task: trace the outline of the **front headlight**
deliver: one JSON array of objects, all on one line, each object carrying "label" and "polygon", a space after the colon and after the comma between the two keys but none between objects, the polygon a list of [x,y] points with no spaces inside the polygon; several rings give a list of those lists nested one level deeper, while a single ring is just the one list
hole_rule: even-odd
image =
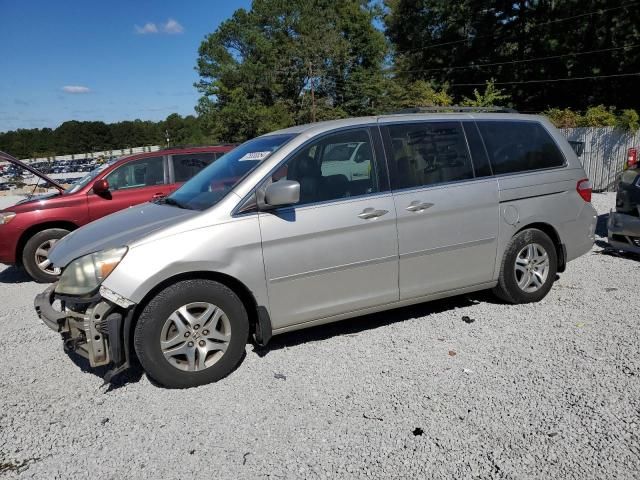
[{"label": "front headlight", "polygon": [[0,212],[0,225],[7,224],[14,218],[15,218],[16,214],[15,212]]},{"label": "front headlight", "polygon": [[127,251],[127,246],[113,249],[102,251],[87,255],[73,261],[65,268],[55,289],[57,293],[73,295],[85,295],[97,289],[100,285],[117,266],[125,255]]}]

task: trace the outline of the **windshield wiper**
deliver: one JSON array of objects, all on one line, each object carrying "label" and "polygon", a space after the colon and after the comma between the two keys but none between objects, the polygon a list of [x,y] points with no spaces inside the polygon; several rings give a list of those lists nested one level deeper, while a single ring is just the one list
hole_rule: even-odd
[{"label": "windshield wiper", "polygon": [[189,207],[172,198],[168,197],[164,197],[164,198],[159,199],[154,203],[161,204],[165,204],[175,206],[182,209],[190,209]]}]

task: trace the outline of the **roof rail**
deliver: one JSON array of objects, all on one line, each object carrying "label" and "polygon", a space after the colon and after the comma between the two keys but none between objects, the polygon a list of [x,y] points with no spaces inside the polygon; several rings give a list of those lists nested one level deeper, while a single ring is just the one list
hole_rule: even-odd
[{"label": "roof rail", "polygon": [[173,146],[168,147],[164,147],[156,151],[177,150],[183,149],[200,148],[224,147],[232,146],[233,147],[240,145],[237,143],[220,143],[212,145],[194,144],[184,144]]},{"label": "roof rail", "polygon": [[504,107],[493,106],[489,107],[475,107],[453,106],[439,106],[435,107],[415,107],[407,108],[394,112],[389,113],[392,114],[400,114],[423,113],[437,113],[472,112],[508,113],[518,113],[515,109]]}]

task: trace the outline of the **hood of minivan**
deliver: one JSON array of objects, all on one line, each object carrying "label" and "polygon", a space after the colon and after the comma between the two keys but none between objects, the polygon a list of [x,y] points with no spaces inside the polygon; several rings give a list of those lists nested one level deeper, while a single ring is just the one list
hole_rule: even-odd
[{"label": "hood of minivan", "polygon": [[171,206],[147,203],[120,211],[88,224],[66,236],[57,242],[50,252],[49,258],[55,266],[64,268],[73,260],[88,254],[103,250],[124,246],[164,227],[174,223],[178,220],[185,220],[199,214],[199,211],[187,210]]},{"label": "hood of minivan", "polygon": [[0,159],[7,161],[24,169],[32,173],[40,178],[46,182],[50,184],[61,192],[65,192],[65,188],[60,184],[43,173],[27,164],[4,152],[0,151]]}]

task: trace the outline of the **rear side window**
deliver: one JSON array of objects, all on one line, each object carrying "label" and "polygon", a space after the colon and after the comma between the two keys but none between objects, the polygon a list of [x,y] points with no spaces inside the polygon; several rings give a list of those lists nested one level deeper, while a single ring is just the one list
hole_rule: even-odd
[{"label": "rear side window", "polygon": [[518,121],[478,121],[477,124],[483,138],[493,170],[495,175],[564,166],[564,158],[558,147],[550,135],[543,126],[536,122]]},{"label": "rear side window", "polygon": [[117,168],[106,177],[111,190],[121,190],[133,188],[139,188],[164,184],[164,176],[163,157],[149,157],[129,162]]},{"label": "rear side window", "polygon": [[423,122],[421,123],[406,123],[386,126],[387,147],[390,152],[389,157],[392,188],[399,189],[426,186],[474,178],[474,172],[463,130],[460,122]]},{"label": "rear side window", "polygon": [[206,167],[216,160],[216,153],[196,153],[192,154],[172,155],[175,180],[176,183],[186,182]]}]

